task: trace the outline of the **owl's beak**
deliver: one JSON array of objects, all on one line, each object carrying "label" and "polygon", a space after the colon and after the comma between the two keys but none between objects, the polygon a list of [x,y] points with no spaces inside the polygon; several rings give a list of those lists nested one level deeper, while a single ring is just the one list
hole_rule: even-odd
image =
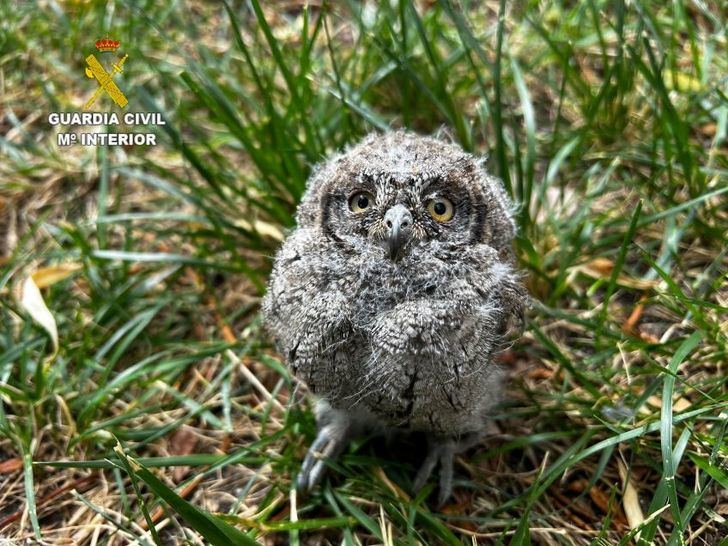
[{"label": "owl's beak", "polygon": [[385,215],[384,220],[388,230],[387,241],[387,247],[390,259],[396,260],[400,251],[409,240],[412,233],[412,225],[413,221],[411,212],[402,204],[397,204],[390,208]]}]

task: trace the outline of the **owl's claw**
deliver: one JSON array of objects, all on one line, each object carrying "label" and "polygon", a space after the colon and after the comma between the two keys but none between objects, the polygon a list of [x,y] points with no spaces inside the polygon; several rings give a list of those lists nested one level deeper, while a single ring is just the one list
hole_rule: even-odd
[{"label": "owl's claw", "polygon": [[485,431],[478,431],[452,437],[430,436],[428,440],[429,447],[427,455],[415,478],[413,485],[414,491],[418,492],[427,482],[438,462],[440,467],[438,503],[438,508],[442,507],[451,496],[453,479],[454,455],[469,449],[479,443]]},{"label": "owl's claw", "polygon": [[420,468],[414,480],[413,487],[416,492],[422,489],[430,477],[436,465],[439,463],[440,469],[438,501],[438,507],[443,506],[447,501],[451,495],[452,491],[453,471],[453,461],[457,446],[454,440],[450,439],[440,439],[431,440],[427,455]]},{"label": "owl's claw", "polygon": [[335,421],[321,427],[316,438],[308,450],[296,480],[297,490],[301,493],[309,492],[321,481],[326,469],[326,459],[335,459],[345,448],[349,439],[348,427],[342,426],[340,422]]},{"label": "owl's claw", "polygon": [[440,458],[440,475],[439,479],[438,508],[444,506],[451,496],[454,470],[454,462],[455,446],[453,442],[443,453]]}]

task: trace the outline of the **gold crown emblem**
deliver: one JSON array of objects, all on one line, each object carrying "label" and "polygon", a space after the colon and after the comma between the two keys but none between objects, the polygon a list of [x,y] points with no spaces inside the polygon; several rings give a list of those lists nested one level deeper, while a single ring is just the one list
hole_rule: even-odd
[{"label": "gold crown emblem", "polygon": [[95,45],[99,51],[112,51],[116,50],[119,46],[120,42],[115,40],[109,39],[101,39],[97,41],[96,40]]}]

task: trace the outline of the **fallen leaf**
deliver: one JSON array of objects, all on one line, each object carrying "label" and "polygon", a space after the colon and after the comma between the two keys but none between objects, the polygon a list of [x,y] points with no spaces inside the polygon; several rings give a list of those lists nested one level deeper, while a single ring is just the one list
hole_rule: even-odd
[{"label": "fallen leaf", "polygon": [[[590,487],[588,492],[589,496],[596,506],[605,514],[609,513],[609,504],[610,496],[604,491],[595,485]],[[583,493],[589,486],[589,481],[585,479],[580,479],[570,483],[567,490],[577,493]],[[616,513],[617,517],[619,517],[620,513]]]},{"label": "fallen leaf", "polygon": [[51,338],[53,346],[53,356],[58,350],[58,336],[56,323],[54,318],[44,301],[41,293],[32,276],[28,276],[23,283],[20,301],[21,306],[31,317],[31,318],[47,332]]},{"label": "fallen leaf", "polygon": [[221,315],[217,312],[215,312],[215,317],[224,340],[229,343],[235,343],[237,340],[232,330],[228,324],[226,324]]},{"label": "fallen leaf", "polygon": [[691,408],[692,404],[690,401],[682,397],[673,402],[673,413],[681,413],[685,411],[690,408]]},{"label": "fallen leaf", "polygon": [[607,277],[611,275],[614,265],[611,259],[602,257],[598,257],[586,263],[583,267],[584,267],[601,275]]},{"label": "fallen leaf", "polygon": [[[632,479],[626,466],[621,459],[617,459],[619,475],[623,485],[623,493],[622,502],[627,521],[631,529],[635,529],[641,525],[644,521],[644,515],[640,506],[638,494],[632,483]],[[635,536],[635,542],[639,542],[639,532]]]},{"label": "fallen leaf", "polygon": [[703,134],[704,135],[708,137],[714,137],[717,131],[717,126],[716,124],[711,122],[711,123],[704,124],[700,129]]},{"label": "fallen leaf", "polygon": [[12,458],[0,462],[0,474],[4,474],[16,472],[23,468],[23,463],[21,459],[17,458]]},{"label": "fallen leaf", "polygon": [[589,491],[589,495],[591,499],[599,508],[605,514],[609,513],[609,496],[607,493],[595,486],[592,486]]},{"label": "fallen leaf", "polygon": [[63,280],[82,268],[81,264],[67,263],[38,269],[30,275],[39,289],[45,288]]},{"label": "fallen leaf", "polygon": [[[673,400],[673,413],[680,413],[688,409],[692,406],[691,402],[683,397],[675,397]],[[648,404],[658,409],[662,407],[662,397],[654,395],[647,399]]]},{"label": "fallen leaf", "polygon": [[622,327],[622,331],[627,334],[632,334],[635,332],[635,328],[641,317],[645,306],[646,297],[644,294],[640,299],[638,303],[634,308],[630,315]]},{"label": "fallen leaf", "polygon": [[547,368],[541,367],[534,367],[527,372],[527,376],[532,379],[550,379],[554,374],[553,370]]},{"label": "fallen leaf", "polygon": [[660,340],[656,337],[646,332],[640,332],[639,335],[640,339],[649,343],[654,344],[659,344]]},{"label": "fallen leaf", "polygon": [[255,231],[260,235],[278,241],[283,241],[284,237],[283,231],[276,225],[260,220],[254,220],[253,222],[243,219],[239,219],[234,223],[238,226],[249,231]]}]

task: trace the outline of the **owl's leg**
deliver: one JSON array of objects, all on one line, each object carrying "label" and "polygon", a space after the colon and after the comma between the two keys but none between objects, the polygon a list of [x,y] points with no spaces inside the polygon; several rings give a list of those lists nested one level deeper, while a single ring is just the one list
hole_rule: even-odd
[{"label": "owl's leg", "polygon": [[344,450],[348,443],[351,435],[351,420],[345,412],[331,408],[326,402],[320,401],[316,409],[317,420],[319,428],[317,436],[306,455],[296,481],[298,490],[303,493],[309,491],[321,481],[326,469],[326,459],[334,459]]},{"label": "owl's leg", "polygon": [[426,484],[433,472],[435,467],[439,462],[440,470],[439,490],[438,499],[438,506],[442,506],[450,496],[452,491],[453,465],[453,460],[457,445],[454,440],[450,438],[444,438],[439,436],[428,438],[428,452],[415,478],[413,485],[415,491],[419,491]]},{"label": "owl's leg", "polygon": [[438,502],[437,506],[440,507],[444,506],[452,494],[452,488],[454,469],[454,457],[456,450],[454,442],[451,442],[446,449],[444,449],[440,459],[440,474],[439,481]]},{"label": "owl's leg", "polygon": [[474,433],[456,438],[452,437],[432,436],[428,438],[428,453],[415,478],[413,485],[415,491],[419,491],[426,484],[438,463],[440,468],[438,500],[438,507],[443,506],[451,495],[454,470],[454,455],[475,445],[482,438],[482,433]]}]

